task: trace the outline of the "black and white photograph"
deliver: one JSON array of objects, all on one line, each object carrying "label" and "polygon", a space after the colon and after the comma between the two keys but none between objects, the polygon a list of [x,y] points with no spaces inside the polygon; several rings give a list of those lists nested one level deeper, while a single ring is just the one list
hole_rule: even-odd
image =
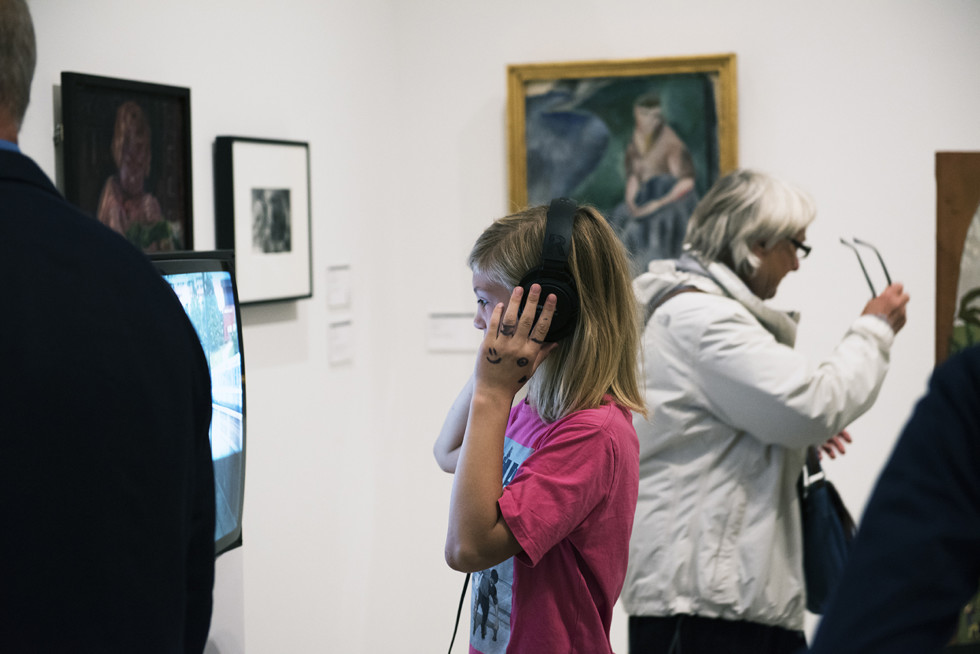
[{"label": "black and white photograph", "polygon": [[234,250],[239,294],[242,304],[273,302],[312,297],[311,219],[309,181],[309,147],[307,143],[220,135],[215,141],[214,154],[215,200],[215,239],[217,248]]},{"label": "black and white photograph", "polygon": [[286,252],[291,251],[291,226],[290,189],[252,188],[253,223],[252,228],[252,241],[253,251],[263,253]]}]

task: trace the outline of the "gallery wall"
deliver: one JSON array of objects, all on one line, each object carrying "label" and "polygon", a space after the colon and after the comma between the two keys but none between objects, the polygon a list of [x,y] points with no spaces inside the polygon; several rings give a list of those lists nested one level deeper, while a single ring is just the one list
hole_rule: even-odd
[{"label": "gallery wall", "polygon": [[[890,374],[874,408],[851,427],[856,442],[845,457],[826,466],[852,509],[859,512],[933,364],[935,197],[933,162],[937,150],[979,150],[975,64],[980,60],[980,5],[972,0],[829,0],[823,3],[705,0],[530,1],[362,0],[263,3],[256,0],[147,2],[30,0],[39,39],[39,63],[21,145],[53,178],[55,167],[53,98],[62,70],[191,87],[195,236],[198,249],[214,246],[211,145],[218,134],[310,142],[313,228],[313,298],[296,302],[245,307],[248,446],[243,547],[219,558],[210,653],[438,651],[447,648],[463,576],[447,569],[442,554],[451,479],[437,470],[430,449],[446,409],[472,369],[472,353],[437,353],[426,348],[430,314],[470,312],[474,306],[464,255],[483,227],[507,210],[506,64],[729,53],[737,54],[739,163],[770,171],[806,188],[821,210],[807,237],[815,252],[784,283],[774,303],[803,311],[798,347],[816,358],[829,352],[869,297],[857,263],[837,239],[854,235],[874,241],[911,294],[908,325],[897,339]],[[341,308],[326,305],[327,268],[350,266],[351,301]],[[348,361],[332,361],[331,325],[342,320],[351,322],[352,354]],[[616,611],[613,647],[625,653],[625,616]],[[465,651],[466,611],[455,650]]]}]

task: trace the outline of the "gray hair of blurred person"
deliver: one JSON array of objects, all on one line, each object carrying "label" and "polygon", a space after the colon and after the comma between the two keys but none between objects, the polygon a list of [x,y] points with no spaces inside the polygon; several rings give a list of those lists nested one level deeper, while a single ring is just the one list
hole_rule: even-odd
[{"label": "gray hair of blurred person", "polygon": [[36,64],[36,48],[35,35],[30,13],[25,0],[0,0],[0,113],[6,114],[5,118],[13,121],[19,130],[30,99],[31,84]]},{"label": "gray hair of blurred person", "polygon": [[808,226],[816,216],[815,204],[809,195],[791,185],[762,172],[742,169],[733,172],[718,180],[699,203],[690,217],[685,238],[685,248],[699,252],[703,258],[725,264],[744,280],[753,276],[761,261],[751,250],[756,243],[764,243],[767,249],[774,247],[783,239],[792,237]]}]

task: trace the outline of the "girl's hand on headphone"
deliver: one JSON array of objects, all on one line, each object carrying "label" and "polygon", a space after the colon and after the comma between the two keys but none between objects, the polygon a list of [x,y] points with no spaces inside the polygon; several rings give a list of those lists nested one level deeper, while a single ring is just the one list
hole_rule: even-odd
[{"label": "girl's hand on headphone", "polygon": [[518,317],[518,311],[523,293],[523,287],[515,287],[505,314],[502,302],[494,308],[477,361],[475,377],[475,392],[484,392],[506,396],[508,404],[527,382],[538,367],[558,344],[544,342],[557,305],[556,295],[550,294],[545,300],[541,313],[536,322],[535,317],[541,290],[539,284],[532,284],[523,313]]}]

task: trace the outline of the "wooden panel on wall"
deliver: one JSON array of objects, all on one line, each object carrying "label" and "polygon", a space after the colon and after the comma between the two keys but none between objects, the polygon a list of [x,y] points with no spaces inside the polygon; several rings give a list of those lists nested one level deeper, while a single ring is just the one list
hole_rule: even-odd
[{"label": "wooden panel on wall", "polygon": [[957,311],[957,291],[965,239],[971,222],[980,203],[980,152],[937,152],[936,158],[937,201],[936,258],[936,363],[943,361],[949,355],[949,347],[953,332],[953,319]]}]

